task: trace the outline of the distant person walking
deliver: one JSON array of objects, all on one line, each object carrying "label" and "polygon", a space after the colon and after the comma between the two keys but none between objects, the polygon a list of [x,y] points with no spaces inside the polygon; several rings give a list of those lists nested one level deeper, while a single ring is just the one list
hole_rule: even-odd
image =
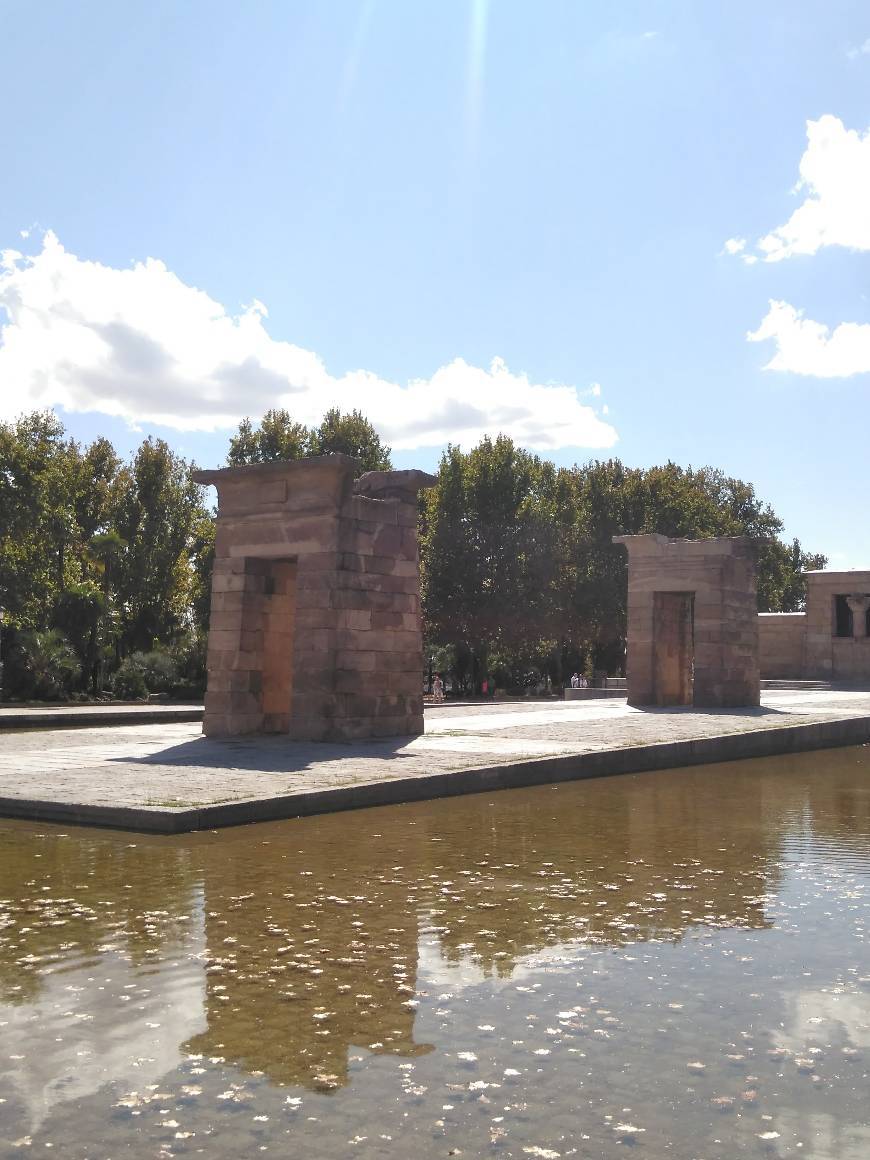
[{"label": "distant person walking", "polygon": [[439,674],[435,674],[432,687],[432,693],[435,703],[443,703],[444,699],[444,686],[441,678]]},{"label": "distant person walking", "polygon": [[575,689],[580,687],[580,679],[579,674],[576,672],[571,675],[570,682],[571,688]]}]

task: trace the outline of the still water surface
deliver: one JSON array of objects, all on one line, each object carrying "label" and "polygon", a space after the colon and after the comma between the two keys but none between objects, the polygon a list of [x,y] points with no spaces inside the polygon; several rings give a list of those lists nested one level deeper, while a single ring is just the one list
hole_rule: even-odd
[{"label": "still water surface", "polygon": [[277,1155],[289,1157],[637,1157],[700,1160],[764,1157],[863,1160],[870,1154],[870,747],[507,792],[170,838],[0,821],[0,1155],[84,1158]]}]

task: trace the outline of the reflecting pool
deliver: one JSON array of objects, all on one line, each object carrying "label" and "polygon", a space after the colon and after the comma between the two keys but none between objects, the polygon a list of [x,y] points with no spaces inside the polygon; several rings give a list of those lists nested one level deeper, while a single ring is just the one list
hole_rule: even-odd
[{"label": "reflecting pool", "polygon": [[158,837],[0,821],[0,1156],[44,1154],[91,1160],[192,1155],[237,1159],[269,1151],[287,1157],[618,1157],[730,1160],[741,1156],[863,1160],[870,1154],[870,952],[870,746],[812,754],[465,797],[178,837]]}]

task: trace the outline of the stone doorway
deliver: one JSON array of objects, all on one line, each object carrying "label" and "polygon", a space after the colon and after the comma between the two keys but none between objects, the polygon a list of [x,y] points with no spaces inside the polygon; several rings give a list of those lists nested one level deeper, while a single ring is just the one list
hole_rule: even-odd
[{"label": "stone doorway", "polygon": [[654,647],[654,704],[661,706],[693,705],[694,669],[694,592],[654,592],[653,621]]},{"label": "stone doorway", "polygon": [[295,625],[297,564],[295,560],[251,561],[266,568],[263,576],[264,588],[262,602],[262,659],[261,694],[264,732],[288,733],[292,714],[294,633]]}]

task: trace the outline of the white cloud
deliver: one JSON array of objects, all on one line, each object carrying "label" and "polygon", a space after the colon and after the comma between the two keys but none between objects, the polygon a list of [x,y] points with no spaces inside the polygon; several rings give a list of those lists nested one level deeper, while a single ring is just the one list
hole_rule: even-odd
[{"label": "white cloud", "polygon": [[870,324],[842,323],[833,328],[804,317],[802,312],[786,302],[771,300],[767,314],[756,331],[746,334],[749,341],[773,340],[776,345],[775,354],[763,369],[783,371],[823,378],[848,377],[856,374],[870,372]]},{"label": "white cloud", "polygon": [[736,255],[740,253],[745,249],[746,243],[746,239],[741,237],[735,237],[727,240],[724,244],[722,252],[729,255]]},{"label": "white cloud", "polygon": [[795,190],[806,195],[787,222],[758,240],[757,247],[765,262],[775,262],[797,255],[813,255],[825,246],[839,246],[858,251],[870,251],[870,129],[863,134],[846,128],[840,118],[827,114],[814,121],[807,121],[807,145],[800,162],[800,177]]},{"label": "white cloud", "polygon": [[618,435],[570,385],[536,384],[495,358],[488,368],[473,367],[458,357],[429,377],[398,385],[362,369],[335,378],[316,353],[271,337],[265,327],[266,308],[256,300],[235,317],[206,293],[184,283],[159,260],[149,259],[122,270],[73,256],[48,232],[40,252],[30,257],[11,250],[0,253],[0,308],[9,319],[0,331],[0,417],[9,417],[27,409],[53,407],[118,416],[133,424],[148,422],[186,431],[231,429],[244,414],[257,417],[270,407],[286,406],[299,421],[315,424],[330,406],[361,409],[393,447],[399,450],[461,441],[467,445],[501,430],[526,447],[547,450],[563,447],[605,448],[614,445]]},{"label": "white cloud", "polygon": [[853,60],[863,55],[870,55],[870,39],[867,39],[860,45],[852,47],[846,52],[849,59]]}]

